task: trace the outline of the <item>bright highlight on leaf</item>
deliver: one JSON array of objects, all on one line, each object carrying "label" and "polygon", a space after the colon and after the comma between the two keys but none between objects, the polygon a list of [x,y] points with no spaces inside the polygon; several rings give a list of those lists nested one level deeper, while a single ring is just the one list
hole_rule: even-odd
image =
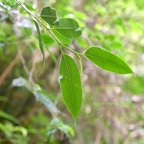
[{"label": "bright highlight on leaf", "polygon": [[120,74],[124,74],[133,73],[133,72],[129,66],[121,59],[115,55],[105,50],[98,47],[93,47],[89,48],[85,53],[85,56],[91,61],[98,66],[108,71],[114,72]]},{"label": "bright highlight on leaf", "polygon": [[76,122],[76,120],[78,115],[81,107],[82,99],[82,90],[80,76],[79,71],[76,64],[73,59],[69,56],[63,53],[60,65],[60,76],[61,76],[60,80],[60,84],[61,88],[65,103],[70,112]]}]

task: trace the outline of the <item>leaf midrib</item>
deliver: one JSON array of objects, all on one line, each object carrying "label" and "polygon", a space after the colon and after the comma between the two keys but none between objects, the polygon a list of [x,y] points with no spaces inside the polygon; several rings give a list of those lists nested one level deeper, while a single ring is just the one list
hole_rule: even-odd
[{"label": "leaf midrib", "polygon": [[55,27],[56,30],[75,30],[79,28],[77,27],[71,27],[59,28]]},{"label": "leaf midrib", "polygon": [[56,16],[46,15],[39,15],[42,17],[48,17],[46,18],[52,17],[56,18],[58,16],[54,15]]},{"label": "leaf midrib", "polygon": [[[85,55],[96,59],[100,61],[108,63],[116,67],[119,66],[125,68],[129,71],[130,71],[129,67],[127,67],[117,64],[115,64],[111,62],[104,59],[102,59],[98,57],[93,56],[85,53]],[[119,58],[118,57],[118,59],[119,59]]]},{"label": "leaf midrib", "polygon": [[55,29],[52,30],[54,30],[60,35],[66,39],[68,40],[72,40],[66,37],[60,33],[58,33],[60,32]]}]

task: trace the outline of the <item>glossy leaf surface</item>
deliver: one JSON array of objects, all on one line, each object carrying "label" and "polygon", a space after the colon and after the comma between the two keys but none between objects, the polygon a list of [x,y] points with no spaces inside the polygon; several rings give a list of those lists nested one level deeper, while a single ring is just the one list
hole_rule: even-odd
[{"label": "glossy leaf surface", "polygon": [[59,21],[55,23],[55,25],[54,29],[59,32],[59,33],[65,37],[66,37],[70,39],[74,39],[80,36],[81,36],[82,33],[80,28],[78,24],[74,19],[66,18],[62,18],[60,19],[59,20]]},{"label": "glossy leaf surface", "polygon": [[115,55],[105,50],[98,47],[92,47],[90,48],[85,52],[85,56],[91,61],[98,66],[108,71],[115,72],[115,73],[124,74],[133,73],[131,69],[125,62]]},{"label": "glossy leaf surface", "polygon": [[43,8],[40,15],[42,19],[43,19],[50,25],[54,25],[54,24],[58,18],[57,15],[56,10],[48,6],[48,7]]},{"label": "glossy leaf surface", "polygon": [[73,59],[69,56],[65,54],[63,54],[62,57],[60,67],[60,84],[61,88],[65,103],[71,114],[75,120],[76,120],[79,113],[81,107],[82,97],[82,92],[80,76],[77,66]]}]

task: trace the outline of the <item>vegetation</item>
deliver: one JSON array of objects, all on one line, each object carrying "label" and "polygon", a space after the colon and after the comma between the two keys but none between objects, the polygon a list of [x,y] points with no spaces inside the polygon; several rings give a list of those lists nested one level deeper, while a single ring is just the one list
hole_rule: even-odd
[{"label": "vegetation", "polygon": [[56,144],[70,144],[68,143],[79,144],[106,144],[117,143],[122,144],[135,143],[142,144],[144,139],[143,131],[143,118],[142,114],[143,110],[143,72],[142,68],[143,60],[143,44],[142,40],[144,31],[142,22],[144,13],[141,6],[143,0],[120,0],[116,2],[112,0],[91,1],[80,0],[79,2],[67,0],[53,1],[54,0],[46,1],[28,0],[22,1],[16,0],[3,0],[0,3],[0,66],[1,64],[0,75],[0,143],[6,143],[23,144],[36,143],[41,144],[45,143]]}]

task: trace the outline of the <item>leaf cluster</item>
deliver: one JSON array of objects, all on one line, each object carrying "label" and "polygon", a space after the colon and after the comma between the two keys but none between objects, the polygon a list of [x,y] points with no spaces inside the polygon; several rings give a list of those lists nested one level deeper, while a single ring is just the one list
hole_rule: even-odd
[{"label": "leaf cluster", "polygon": [[47,29],[48,32],[59,45],[60,50],[62,55],[60,63],[60,75],[59,73],[60,81],[60,86],[65,103],[67,107],[75,121],[76,121],[77,118],[81,108],[82,100],[82,87],[79,68],[78,68],[77,64],[73,58],[65,53],[62,49],[66,49],[70,51],[75,54],[79,61],[81,66],[81,57],[84,56],[91,62],[95,64],[97,66],[105,70],[116,73],[121,74],[128,74],[133,73],[133,72],[127,63],[125,62],[116,55],[112,53],[111,52],[97,46],[93,46],[88,48],[85,53],[79,53],[69,48],[69,46],[72,42],[72,40],[76,39],[82,35],[82,32],[80,27],[78,23],[75,19],[67,18],[59,18],[57,14],[57,11],[49,6],[48,7],[44,7],[41,12],[40,17],[37,17],[30,13],[27,9],[22,3],[17,0],[17,1],[27,12],[32,18],[35,22],[36,27],[38,32],[39,44],[41,51],[44,57],[44,50],[43,43],[39,26],[39,24],[46,29]]}]

